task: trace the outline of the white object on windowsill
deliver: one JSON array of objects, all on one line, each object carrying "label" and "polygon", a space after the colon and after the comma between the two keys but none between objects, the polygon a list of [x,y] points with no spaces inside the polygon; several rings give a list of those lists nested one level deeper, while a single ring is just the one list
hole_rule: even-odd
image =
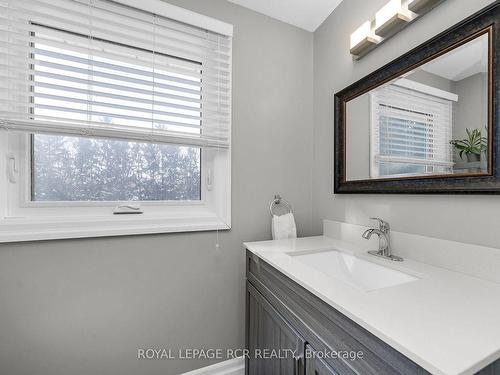
[{"label": "white object on windowsill", "polygon": [[296,226],[293,214],[291,212],[280,216],[276,215],[273,215],[272,222],[272,236],[274,240],[280,239],[295,238],[297,237],[296,230]]},{"label": "white object on windowsill", "polygon": [[113,211],[113,214],[142,214],[143,212],[141,209],[140,205],[134,204],[123,204],[115,207]]}]

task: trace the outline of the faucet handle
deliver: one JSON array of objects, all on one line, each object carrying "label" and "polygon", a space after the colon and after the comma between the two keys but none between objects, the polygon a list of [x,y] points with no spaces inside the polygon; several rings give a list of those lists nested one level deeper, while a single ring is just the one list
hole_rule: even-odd
[{"label": "faucet handle", "polygon": [[384,232],[386,232],[390,230],[390,224],[387,222],[377,217],[372,217],[369,219],[376,220],[377,220],[379,224],[379,229]]}]

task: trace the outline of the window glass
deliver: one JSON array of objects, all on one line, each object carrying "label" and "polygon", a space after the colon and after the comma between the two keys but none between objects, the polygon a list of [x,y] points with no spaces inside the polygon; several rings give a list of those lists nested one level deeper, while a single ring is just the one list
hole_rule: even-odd
[{"label": "window glass", "polygon": [[87,138],[45,135],[32,135],[32,201],[143,201],[200,200],[201,175],[200,148],[110,140],[103,140]]}]

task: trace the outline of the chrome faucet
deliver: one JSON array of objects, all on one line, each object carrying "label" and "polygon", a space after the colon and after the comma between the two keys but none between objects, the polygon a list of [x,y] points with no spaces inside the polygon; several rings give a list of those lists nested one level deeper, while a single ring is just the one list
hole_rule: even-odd
[{"label": "chrome faucet", "polygon": [[403,261],[403,258],[396,256],[391,254],[390,245],[389,235],[390,227],[389,223],[379,218],[371,218],[369,219],[377,220],[379,224],[379,229],[372,228],[365,231],[362,235],[363,238],[369,240],[373,234],[378,235],[379,239],[379,250],[368,251],[369,254],[393,261]]}]

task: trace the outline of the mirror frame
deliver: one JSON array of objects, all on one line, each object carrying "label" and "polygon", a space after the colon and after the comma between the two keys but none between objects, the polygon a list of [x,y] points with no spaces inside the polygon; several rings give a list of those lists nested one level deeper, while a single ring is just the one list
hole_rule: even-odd
[{"label": "mirror frame", "polygon": [[[341,194],[500,194],[500,69],[499,61],[500,57],[500,2],[497,1],[417,47],[335,94],[335,115],[334,134],[335,140],[334,163],[334,194]],[[347,102],[430,61],[485,33],[489,34],[488,105],[488,172],[475,174],[456,174],[433,176],[415,176],[400,178],[383,178],[346,181],[346,106]]]}]

